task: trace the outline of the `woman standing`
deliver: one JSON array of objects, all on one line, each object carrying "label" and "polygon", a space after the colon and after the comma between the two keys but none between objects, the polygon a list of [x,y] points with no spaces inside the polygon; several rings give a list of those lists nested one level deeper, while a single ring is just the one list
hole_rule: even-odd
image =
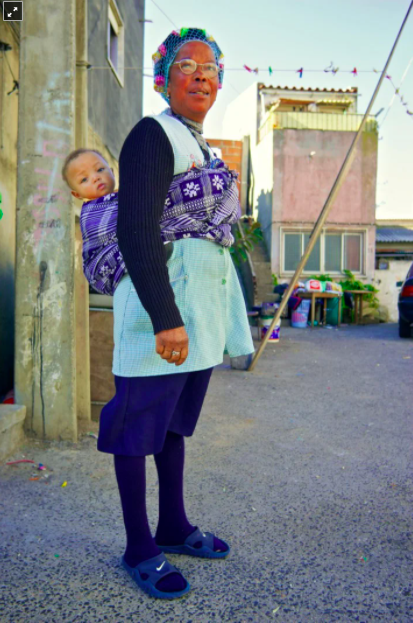
[{"label": "woman standing", "polygon": [[[119,244],[128,272],[117,288],[114,297],[114,364],[116,395],[102,410],[98,446],[100,451],[113,453],[127,536],[123,565],[141,588],[153,596],[164,598],[180,597],[189,591],[189,584],[179,571],[167,561],[164,552],[220,559],[228,555],[230,548],[225,542],[191,524],[186,516],[183,497],[184,437],[193,435],[214,365],[222,363],[224,348],[234,357],[254,352],[243,297],[229,251],[232,240],[230,224],[239,218],[239,203],[225,212],[213,198],[221,183],[213,171],[205,184],[186,180],[185,173],[210,168],[212,154],[202,135],[202,123],[215,100],[223,78],[222,54],[214,39],[201,29],[184,29],[171,33],[154,55],[155,88],[170,105],[160,116],[143,118],[132,130],[123,145],[119,163],[120,177],[118,231]],[[159,522],[154,539],[147,521],[145,495],[145,458],[154,454],[159,480]],[[168,192],[173,180],[178,180],[173,195],[177,200],[171,208]],[[172,254],[168,259],[166,249],[171,246],[167,241],[174,241]]]}]

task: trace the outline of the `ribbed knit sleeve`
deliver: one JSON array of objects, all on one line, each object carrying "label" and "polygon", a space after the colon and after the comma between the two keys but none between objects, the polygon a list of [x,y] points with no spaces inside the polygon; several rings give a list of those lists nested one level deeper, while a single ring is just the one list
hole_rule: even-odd
[{"label": "ribbed knit sleeve", "polygon": [[143,306],[150,316],[155,334],[161,331],[179,327],[184,325],[170,285],[164,246],[161,238],[159,221],[163,212],[165,200],[173,177],[174,167],[174,155],[169,139],[160,124],[152,118],[143,118],[131,131],[126,139],[121,151],[119,163],[118,223],[117,227],[118,243],[131,279]]}]

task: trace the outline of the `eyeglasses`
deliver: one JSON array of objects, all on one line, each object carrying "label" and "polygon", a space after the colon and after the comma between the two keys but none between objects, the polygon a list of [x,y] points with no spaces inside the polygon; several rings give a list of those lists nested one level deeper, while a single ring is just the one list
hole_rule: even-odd
[{"label": "eyeglasses", "polygon": [[211,62],[207,63],[197,63],[192,59],[184,59],[177,62],[172,63],[172,65],[178,65],[183,74],[189,75],[194,74],[198,67],[202,68],[204,75],[209,78],[213,78],[217,76],[219,71],[219,67],[215,63]]}]

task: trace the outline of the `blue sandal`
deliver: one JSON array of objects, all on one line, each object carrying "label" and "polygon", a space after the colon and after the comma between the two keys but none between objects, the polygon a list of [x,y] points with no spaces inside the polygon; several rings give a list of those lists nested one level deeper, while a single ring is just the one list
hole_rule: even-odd
[{"label": "blue sandal", "polygon": [[[227,549],[224,551],[214,551],[214,535],[208,532],[204,533],[197,528],[193,533],[189,535],[183,544],[175,546],[164,546],[157,544],[157,545],[162,552],[187,555],[198,557],[214,559],[224,558],[227,557],[230,552],[230,546],[223,541]],[[201,547],[194,547],[197,543],[202,543]]]},{"label": "blue sandal", "polygon": [[[175,592],[165,592],[157,589],[156,586],[159,580],[173,573],[180,573],[178,569],[169,563],[163,553],[156,556],[141,563],[134,567],[129,566],[122,556],[122,565],[127,571],[140,588],[148,594],[153,597],[164,599],[173,599],[181,597],[190,591],[190,584],[185,580],[187,585],[183,590]],[[143,580],[142,575],[147,577]]]}]

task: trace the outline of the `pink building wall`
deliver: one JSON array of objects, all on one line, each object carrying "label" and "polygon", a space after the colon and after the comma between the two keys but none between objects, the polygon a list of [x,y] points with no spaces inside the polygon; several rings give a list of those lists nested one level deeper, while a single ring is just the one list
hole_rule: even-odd
[{"label": "pink building wall", "polygon": [[[271,238],[270,243],[272,272],[281,276],[282,229],[289,228],[311,230],[321,211],[344,160],[355,134],[351,132],[304,130],[273,131],[274,179],[272,197],[272,207]],[[375,267],[375,215],[378,139],[377,134],[364,132],[359,142],[351,168],[343,185],[340,190],[326,223],[326,229],[342,231],[363,231],[365,235],[364,262],[362,279],[369,281],[373,280]]]},{"label": "pink building wall", "polygon": [[[273,199],[273,222],[287,223],[315,222],[326,200],[355,134],[351,132],[305,130],[284,130],[274,132],[274,176]],[[364,132],[360,140],[353,163],[329,216],[327,223],[355,225],[374,225],[375,219],[377,160],[377,134]]]}]

